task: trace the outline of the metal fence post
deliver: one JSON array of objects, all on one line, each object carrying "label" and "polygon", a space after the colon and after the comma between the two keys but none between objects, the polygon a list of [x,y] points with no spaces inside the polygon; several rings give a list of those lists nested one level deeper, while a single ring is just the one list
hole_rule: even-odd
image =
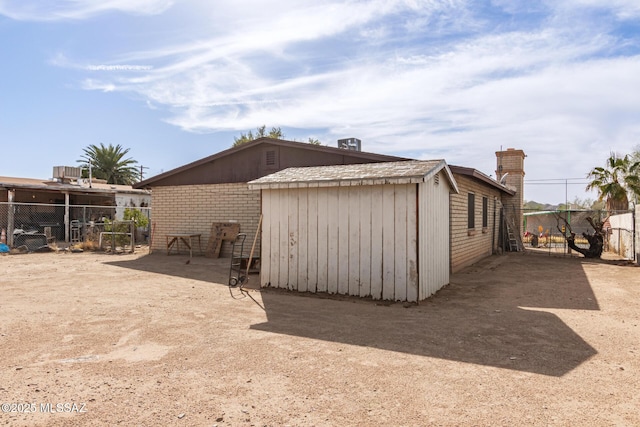
[{"label": "metal fence post", "polygon": [[70,226],[69,197],[69,193],[67,192],[63,194],[65,194],[65,203],[64,222],[65,238],[65,242],[69,242],[70,232]]},{"label": "metal fence post", "polygon": [[638,233],[638,224],[640,221],[640,205],[636,204],[635,209],[633,213],[633,236],[634,246],[633,251],[635,255],[636,259],[636,263],[640,265],[640,236]]},{"label": "metal fence post", "polygon": [[13,247],[14,221],[14,216],[15,212],[14,203],[15,190],[11,189],[8,192],[8,212],[7,219],[8,221],[6,235],[7,241],[8,246]]}]

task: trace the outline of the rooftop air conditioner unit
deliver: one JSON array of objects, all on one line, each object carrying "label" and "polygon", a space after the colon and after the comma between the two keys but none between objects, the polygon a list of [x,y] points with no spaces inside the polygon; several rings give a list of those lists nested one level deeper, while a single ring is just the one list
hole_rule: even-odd
[{"label": "rooftop air conditioner unit", "polygon": [[78,167],[60,166],[53,166],[53,178],[60,179],[70,179],[74,178],[76,179],[81,177],[81,173],[82,169]]},{"label": "rooftop air conditioner unit", "polygon": [[344,149],[356,151],[361,151],[361,140],[357,138],[346,138],[344,139],[339,139],[338,142],[338,147]]}]

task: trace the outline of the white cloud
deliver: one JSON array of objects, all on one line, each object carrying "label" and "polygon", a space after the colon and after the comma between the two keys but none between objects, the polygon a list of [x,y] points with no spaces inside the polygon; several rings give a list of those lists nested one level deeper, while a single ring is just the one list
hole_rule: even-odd
[{"label": "white cloud", "polygon": [[77,20],[89,18],[106,12],[117,11],[130,14],[153,15],[162,13],[173,5],[173,0],[102,0],[98,1],[90,0],[58,0],[54,1],[44,0],[0,0],[0,15],[4,15],[12,19],[22,21],[50,21],[76,19]]},{"label": "white cloud", "polygon": [[115,85],[111,83],[107,83],[96,80],[90,79],[86,79],[83,83],[82,87],[87,90],[96,90],[101,91],[106,93],[115,91],[118,89]]},{"label": "white cloud", "polygon": [[[363,138],[366,150],[394,153],[411,152],[423,157],[445,157],[453,163],[477,167],[487,173],[493,173],[495,159],[487,153],[509,147],[523,148],[528,154],[529,178],[583,176],[595,159],[604,158],[613,146],[625,147],[635,122],[629,111],[640,112],[640,104],[631,88],[640,86],[640,57],[589,59],[612,47],[615,41],[606,36],[582,35],[549,29],[528,33],[515,32],[464,39],[433,55],[418,54],[361,58],[343,63],[328,72],[292,75],[284,79],[261,72],[261,61],[272,60],[271,52],[249,59],[249,53],[269,47],[261,38],[269,31],[266,27],[263,34],[215,41],[213,47],[199,46],[199,53],[153,71],[144,78],[124,79],[115,85],[136,92],[158,104],[171,106],[174,113],[167,121],[188,130],[202,132],[217,130],[247,130],[263,123],[295,128],[325,128],[329,141],[347,135]],[[292,37],[283,33],[275,36],[284,49]]]},{"label": "white cloud", "polygon": [[[626,152],[640,140],[640,103],[634,89],[640,86],[640,55],[620,52],[620,42],[607,22],[594,22],[580,12],[583,8],[606,9],[621,20],[640,16],[640,7],[635,0],[572,0],[537,4],[534,10],[527,1],[493,0],[492,5],[501,5],[500,14],[511,14],[511,22],[474,9],[474,3],[455,0],[385,0],[334,2],[301,1],[297,2],[242,0],[234,2],[187,2],[175,6],[192,12],[193,27],[173,42],[158,41],[158,46],[91,61],[102,65],[85,66],[84,89],[133,94],[155,109],[165,110],[167,122],[191,132],[242,131],[264,124],[297,129],[323,129],[322,141],[348,136],[361,137],[366,150],[431,158],[444,157],[451,163],[474,167],[491,174],[495,165],[492,152],[509,146],[527,151],[527,177],[532,178],[582,176],[612,150]],[[66,1],[67,17],[91,16],[110,9],[131,13],[160,13],[172,5],[168,2],[112,0],[95,6],[79,1]],[[60,66],[77,68],[61,54],[53,62]],[[184,26],[166,29],[177,35]],[[0,0],[0,14],[10,8]],[[29,16],[42,16],[42,7]],[[126,73],[95,71],[136,71]]]},{"label": "white cloud", "polygon": [[573,10],[586,7],[591,8],[605,10],[610,10],[618,19],[627,20],[640,18],[640,3],[636,0],[567,0],[562,6],[562,8],[568,8],[569,10]]},{"label": "white cloud", "polygon": [[101,64],[99,65],[90,65],[86,66],[86,70],[91,71],[149,71],[154,67],[145,65],[129,65],[125,64],[109,65]]}]

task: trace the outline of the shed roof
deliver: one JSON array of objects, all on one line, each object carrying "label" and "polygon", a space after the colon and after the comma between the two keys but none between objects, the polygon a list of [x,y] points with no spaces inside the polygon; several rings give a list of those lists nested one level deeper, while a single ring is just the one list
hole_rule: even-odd
[{"label": "shed roof", "polygon": [[405,161],[310,167],[296,167],[283,170],[249,182],[249,188],[254,189],[266,189],[312,187],[367,185],[420,183],[429,180],[439,172],[444,171],[447,178],[455,192],[458,192],[457,185],[449,168],[444,160],[412,160]]}]

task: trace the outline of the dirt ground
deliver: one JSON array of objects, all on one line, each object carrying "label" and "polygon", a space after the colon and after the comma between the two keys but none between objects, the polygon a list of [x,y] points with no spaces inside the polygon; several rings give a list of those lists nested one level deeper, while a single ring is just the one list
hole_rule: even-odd
[{"label": "dirt ground", "polygon": [[227,287],[229,260],[195,257],[187,264],[188,257],[138,254],[114,255],[90,253],[9,255],[0,258],[0,425],[82,426],[343,426],[347,425],[458,426],[550,425],[555,426],[640,426],[640,269],[627,263],[525,253],[492,257],[452,277],[451,284],[420,305],[386,304],[369,300],[312,297],[272,290],[242,292]]}]

